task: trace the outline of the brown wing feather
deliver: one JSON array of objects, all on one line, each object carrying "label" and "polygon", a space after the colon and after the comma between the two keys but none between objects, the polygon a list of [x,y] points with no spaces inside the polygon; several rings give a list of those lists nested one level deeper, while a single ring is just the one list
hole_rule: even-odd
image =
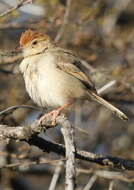
[{"label": "brown wing feather", "polygon": [[[94,84],[90,78],[89,75],[88,77],[84,71],[83,66],[80,60],[70,51],[61,49],[61,53],[62,52],[58,58],[59,58],[57,65],[58,68],[79,79],[89,90],[93,90],[95,93],[96,91]],[[69,57],[68,55],[69,53]]]}]

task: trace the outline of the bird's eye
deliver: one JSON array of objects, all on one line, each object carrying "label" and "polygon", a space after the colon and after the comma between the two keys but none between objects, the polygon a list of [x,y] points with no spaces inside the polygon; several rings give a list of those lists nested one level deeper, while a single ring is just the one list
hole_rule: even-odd
[{"label": "bird's eye", "polygon": [[37,41],[35,41],[31,44],[34,45],[38,44],[37,43]]}]

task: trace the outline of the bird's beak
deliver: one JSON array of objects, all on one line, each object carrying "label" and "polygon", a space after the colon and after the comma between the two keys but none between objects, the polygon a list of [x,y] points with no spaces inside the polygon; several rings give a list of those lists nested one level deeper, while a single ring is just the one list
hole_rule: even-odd
[{"label": "bird's beak", "polygon": [[20,46],[18,46],[14,49],[17,51],[22,51],[23,48]]}]

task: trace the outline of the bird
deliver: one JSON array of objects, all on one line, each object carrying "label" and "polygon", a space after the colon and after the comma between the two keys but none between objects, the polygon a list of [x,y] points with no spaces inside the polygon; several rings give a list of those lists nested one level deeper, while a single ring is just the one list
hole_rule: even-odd
[{"label": "bird", "polygon": [[26,90],[31,98],[39,107],[44,108],[49,107],[53,109],[48,113],[43,115],[39,120],[41,124],[48,115],[52,117],[53,123],[54,125],[56,122],[56,118],[60,115],[62,111],[67,109],[67,108],[78,100],[86,100],[90,101],[93,100],[101,104],[111,111],[120,118],[124,120],[128,120],[128,117],[121,111],[113,105],[98,95],[97,91],[94,84],[89,76],[85,72],[80,58],[74,53],[70,50],[62,48],[55,44],[48,35],[39,32],[31,29],[27,29],[26,31],[22,32],[19,42],[19,46],[23,53],[23,59],[20,64],[19,67],[24,79],[25,83]]}]

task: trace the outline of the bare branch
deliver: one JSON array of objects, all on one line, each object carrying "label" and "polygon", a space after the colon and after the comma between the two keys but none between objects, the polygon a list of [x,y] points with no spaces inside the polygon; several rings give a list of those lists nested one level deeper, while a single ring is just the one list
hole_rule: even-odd
[{"label": "bare branch", "polygon": [[56,189],[56,185],[60,175],[63,164],[63,161],[59,162],[55,169],[54,174],[52,178],[52,180],[50,186],[48,190],[55,190]]},{"label": "bare branch", "polygon": [[2,17],[9,14],[10,13],[23,6],[27,4],[32,3],[32,0],[20,0],[17,5],[11,8],[0,14],[0,17]]},{"label": "bare branch", "polygon": [[17,109],[24,108],[35,110],[41,111],[40,110],[40,108],[34,106],[28,105],[17,105],[9,107],[4,110],[0,111],[0,116],[3,115],[11,114],[13,112]]},{"label": "bare branch", "polygon": [[[102,166],[107,166],[111,168],[116,168],[123,169],[134,170],[134,160],[129,160],[117,157],[108,156],[98,155],[94,153],[78,150],[76,150],[75,154],[75,158],[82,160],[83,160],[98,164]],[[27,141],[29,144],[37,146],[39,148],[45,152],[53,152],[59,155],[65,156],[65,149],[64,145],[48,141],[37,136],[31,138]]]},{"label": "bare branch", "polygon": [[111,180],[118,180],[123,181],[128,183],[133,182],[134,182],[134,177],[129,174],[130,175],[126,175],[128,174],[122,171],[121,172],[113,171],[100,170],[96,170],[92,168],[93,169],[85,169],[77,168],[77,170],[76,170],[78,174],[81,173],[87,174],[91,174],[95,175],[99,177],[105,178]]},{"label": "bare branch", "polygon": [[82,59],[81,58],[81,62],[85,68],[86,68],[92,73],[96,71],[96,69],[91,65],[89,65],[91,64],[86,61]]},{"label": "bare branch", "polygon": [[6,52],[4,52],[0,51],[0,65],[7,64],[8,63],[12,63],[18,61],[18,60],[23,58],[22,53],[21,53],[17,51],[8,52],[10,51]]},{"label": "bare branch", "polygon": [[89,181],[83,190],[90,190],[97,179],[97,176],[95,175],[93,175],[90,179]]},{"label": "bare branch", "polygon": [[28,166],[40,164],[49,164],[54,165],[58,164],[64,160],[66,159],[51,160],[43,159],[35,161],[27,161],[19,162],[11,164],[7,164],[1,167],[0,168],[10,168],[22,166]]},{"label": "bare branch", "polygon": [[99,95],[100,94],[101,95],[105,93],[112,87],[116,85],[117,81],[115,80],[108,82],[107,84],[102,87],[97,91]]},{"label": "bare branch", "polygon": [[108,179],[113,179],[114,181],[114,179],[126,182],[134,182],[134,178],[129,178],[128,175],[127,177],[125,173],[121,172],[108,171],[104,171],[98,170],[99,171],[95,171],[95,174],[99,177],[107,178]]},{"label": "bare branch", "polygon": [[109,186],[108,190],[113,190],[114,185],[115,181],[113,180],[112,180],[109,185]]},{"label": "bare branch", "polygon": [[61,27],[55,39],[55,42],[59,42],[63,35],[67,24],[68,24],[69,17],[70,13],[71,5],[72,0],[67,0],[67,3],[65,12],[63,22]]},{"label": "bare branch", "polygon": [[[112,34],[115,28],[115,23],[116,25],[117,20],[119,17],[122,11],[126,10],[125,9],[132,0],[118,0],[114,1],[112,8],[111,6],[108,7],[110,7],[108,11],[106,13],[104,17],[103,24],[102,23],[103,31],[106,34]],[[110,35],[109,36],[110,38]]]},{"label": "bare branch", "polygon": [[[54,126],[51,125],[52,121],[52,118],[48,117],[47,119],[43,121],[43,126],[39,126],[38,120],[37,120],[30,125],[28,126],[21,126],[13,127],[6,125],[0,125],[0,140],[2,141],[4,140],[8,142],[8,140],[12,139],[17,140],[23,140],[27,142],[31,145],[34,145],[38,147],[44,151],[45,152],[53,152],[58,154],[59,155],[65,156],[65,152],[66,150],[64,146],[60,144],[54,143],[41,138],[42,137],[37,136],[38,134],[42,132],[42,130],[46,130],[46,129],[54,127]],[[125,169],[130,170],[134,170],[134,160],[129,160],[117,157],[108,156],[98,155],[94,153],[78,150],[76,150],[75,153],[75,158],[87,161],[94,163],[96,163],[102,166],[107,166],[113,168],[117,168],[125,170]],[[66,121],[66,119],[64,115],[59,115],[61,116],[58,116],[56,121],[58,125],[64,126],[65,124],[65,122],[69,122],[68,120]]]},{"label": "bare branch", "polygon": [[61,130],[64,137],[66,150],[66,160],[67,158],[66,163],[66,184],[65,189],[68,190],[74,190],[75,186],[75,154],[74,137],[74,129],[71,125],[69,121],[68,122],[67,118],[64,118],[64,124],[63,122],[61,123],[62,127]]}]

